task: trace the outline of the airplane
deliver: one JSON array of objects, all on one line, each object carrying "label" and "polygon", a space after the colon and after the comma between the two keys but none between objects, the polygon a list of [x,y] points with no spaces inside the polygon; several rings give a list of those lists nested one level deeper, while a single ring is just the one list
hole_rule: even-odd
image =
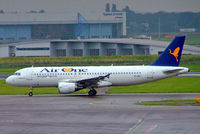
[{"label": "airplane", "polygon": [[169,45],[153,64],[146,66],[86,66],[81,66],[51,67],[30,67],[18,70],[14,74],[10,76],[6,79],[6,83],[10,85],[24,87],[30,87],[29,97],[33,95],[33,88],[38,87],[58,87],[59,93],[62,94],[66,94],[78,91],[85,88],[89,88],[90,89],[88,93],[89,96],[95,96],[97,93],[96,88],[105,87],[120,86],[124,86],[140,84],[150,82],[167,78],[179,75],[184,73],[189,72],[189,69],[184,67],[178,67],[181,57],[183,46],[184,46],[185,36],[177,36]]}]

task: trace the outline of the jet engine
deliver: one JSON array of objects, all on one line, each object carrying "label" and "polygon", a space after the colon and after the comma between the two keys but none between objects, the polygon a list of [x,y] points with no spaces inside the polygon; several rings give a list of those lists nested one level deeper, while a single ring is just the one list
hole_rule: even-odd
[{"label": "jet engine", "polygon": [[60,82],[58,85],[59,93],[61,94],[65,94],[73,92],[77,91],[76,90],[76,86],[77,88],[76,83],[72,83]]}]

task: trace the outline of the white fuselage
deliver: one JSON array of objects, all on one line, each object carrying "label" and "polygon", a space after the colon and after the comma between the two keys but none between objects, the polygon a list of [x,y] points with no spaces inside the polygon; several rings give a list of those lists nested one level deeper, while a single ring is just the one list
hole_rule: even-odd
[{"label": "white fuselage", "polygon": [[[15,86],[32,87],[57,87],[59,82],[75,82],[78,80],[90,79],[91,78],[102,76],[109,74],[109,78],[105,78],[103,82],[99,84],[99,87],[110,86],[122,86],[139,84],[153,81],[166,78],[175,76],[184,73],[188,72],[188,68],[181,67],[151,66],[87,66],[89,67],[86,66],[82,67],[34,67],[26,68],[19,70],[13,75],[8,78],[7,78],[6,82],[11,85]],[[166,73],[164,72],[169,71],[171,70],[179,70],[171,73]]]}]

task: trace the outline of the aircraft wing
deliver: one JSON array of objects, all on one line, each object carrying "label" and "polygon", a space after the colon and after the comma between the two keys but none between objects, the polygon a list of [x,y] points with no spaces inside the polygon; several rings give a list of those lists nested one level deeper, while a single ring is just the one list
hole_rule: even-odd
[{"label": "aircraft wing", "polygon": [[105,79],[105,78],[109,78],[110,74],[106,74],[108,75],[96,77],[92,78],[84,79],[76,81],[76,83],[79,85],[77,86],[88,87],[96,86],[98,82]]}]

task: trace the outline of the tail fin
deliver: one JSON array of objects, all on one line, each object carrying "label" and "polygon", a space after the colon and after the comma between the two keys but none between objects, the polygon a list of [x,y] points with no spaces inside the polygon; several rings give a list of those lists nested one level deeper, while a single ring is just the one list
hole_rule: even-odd
[{"label": "tail fin", "polygon": [[159,57],[152,65],[155,66],[178,66],[180,62],[182,51],[185,39],[185,36],[179,36],[175,37],[175,38],[165,50]]}]

